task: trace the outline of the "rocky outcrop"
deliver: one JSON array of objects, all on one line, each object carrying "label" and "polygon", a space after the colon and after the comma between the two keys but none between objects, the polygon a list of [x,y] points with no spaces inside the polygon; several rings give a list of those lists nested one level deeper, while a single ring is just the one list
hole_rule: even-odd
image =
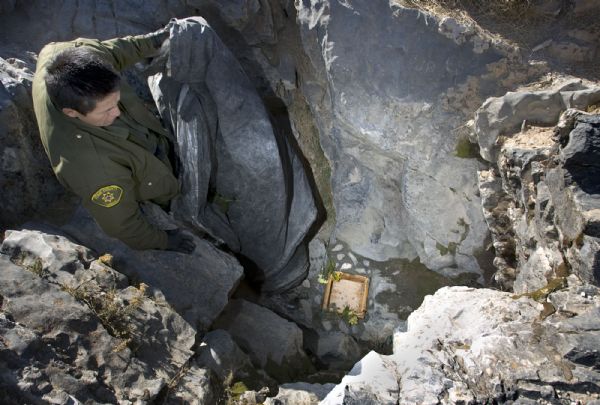
[{"label": "rocky outcrop", "polygon": [[101,403],[145,403],[155,397],[178,375],[193,353],[191,349],[195,340],[195,330],[157,294],[152,295],[148,285],[129,286],[126,278],[111,268],[109,256],[95,260],[89,250],[62,237],[33,231],[7,232],[0,256],[0,268],[2,275],[0,283],[2,337],[0,355],[5,366],[0,377],[0,393],[4,403],[62,403],[94,401]]},{"label": "rocky outcrop", "polygon": [[[495,278],[504,288],[513,289],[516,293],[530,292],[543,287],[550,281],[571,272],[587,282],[598,284],[600,279],[596,256],[598,252],[598,235],[596,231],[597,189],[597,172],[595,160],[598,155],[595,145],[598,137],[598,117],[575,109],[569,109],[562,114],[556,128],[525,126],[517,134],[510,134],[493,142],[498,144],[497,168],[480,172],[480,186],[485,215],[492,232],[497,257],[494,262],[498,268]],[[511,99],[537,98],[535,110],[545,109],[545,104],[552,104],[545,93],[511,94]],[[518,114],[526,120],[528,116],[526,108]],[[493,104],[487,102],[482,111]],[[501,120],[494,120],[498,126]]]},{"label": "rocky outcrop", "polygon": [[[406,331],[400,330],[394,334],[393,355],[386,356],[373,352],[364,357],[324,400],[323,404],[359,403],[363,404],[462,403],[510,402],[521,403],[592,403],[600,397],[600,382],[597,327],[600,308],[600,294],[597,264],[598,248],[596,223],[598,180],[597,169],[600,116],[573,109],[563,111],[557,126],[540,127],[525,124],[515,131],[515,114],[527,121],[553,100],[547,93],[525,92],[486,102],[480,111],[494,117],[494,111],[513,111],[506,106],[513,100],[536,100],[512,108],[517,112],[493,120],[495,126],[507,125],[505,135],[494,138],[497,167],[480,172],[479,183],[485,216],[493,236],[496,253],[496,282],[509,292],[461,287],[444,288],[425,298],[423,305],[409,316]],[[488,110],[495,102],[503,108]]]},{"label": "rocky outcrop", "polygon": [[241,279],[243,270],[235,258],[217,248],[206,240],[195,238],[196,251],[190,255],[175,252],[151,250],[143,251],[132,250],[123,243],[104,234],[96,223],[83,208],[79,208],[71,220],[60,228],[38,223],[28,223],[26,227],[54,234],[65,235],[90,248],[98,255],[109,253],[113,258],[113,264],[117,270],[131,279],[141,281],[158,290],[165,300],[188,322],[200,331],[206,331],[226,305],[230,295]]},{"label": "rocky outcrop", "polygon": [[0,51],[0,188],[5,191],[0,195],[0,204],[3,208],[0,218],[0,229],[4,229],[20,224],[45,211],[59,199],[65,197],[65,193],[54,177],[40,141],[33,110],[31,95],[31,84],[35,67],[34,56],[21,50],[15,53],[20,57],[9,57],[4,52]]},{"label": "rocky outcrop", "polygon": [[597,352],[598,338],[597,333],[600,299],[598,288],[581,282],[572,275],[568,280],[568,288],[549,294],[547,298],[557,311],[549,314],[545,306],[529,297],[485,289],[476,290],[463,287],[447,287],[426,298],[422,306],[408,317],[408,331],[394,334],[394,355],[384,356],[372,352],[360,361],[350,373],[322,402],[326,405],[348,403],[375,404],[414,404],[507,402],[519,400],[523,403],[544,403],[534,401],[552,401],[559,403],[585,402],[597,398],[600,393],[600,377]]},{"label": "rocky outcrop", "polygon": [[[45,42],[83,36],[103,38],[150,31],[164,25],[170,17],[202,14],[233,51],[263,98],[277,125],[294,134],[307,159],[331,221],[311,247],[311,273],[301,285],[281,295],[255,299],[271,311],[252,303],[236,301],[219,317],[241,276],[241,267],[228,255],[203,240],[192,257],[162,252],[134,252],[103,236],[91,219],[81,212],[61,228],[35,225],[47,234],[8,234],[1,263],[0,360],[8,366],[0,371],[0,395],[18,402],[170,402],[210,403],[223,400],[223,383],[236,380],[253,381],[242,400],[271,403],[313,403],[324,399],[331,386],[282,385],[276,398],[265,399],[265,387],[276,383],[257,368],[265,368],[282,380],[298,378],[287,365],[291,358],[303,364],[310,357],[327,371],[310,377],[328,379],[368,345],[386,354],[394,334],[393,355],[370,352],[328,396],[323,403],[373,403],[544,402],[565,403],[598,401],[598,289],[597,258],[600,247],[597,232],[597,118],[571,110],[555,132],[552,127],[566,107],[584,108],[599,101],[597,84],[578,80],[547,87],[568,70],[597,59],[598,34],[585,28],[565,31],[562,16],[592,18],[599,5],[591,1],[531,2],[539,16],[555,20],[552,37],[522,52],[455,18],[440,18],[398,6],[398,2],[318,1],[278,1],[150,0],[141,5],[111,0],[81,2],[36,0],[29,2],[0,1],[0,35],[3,39],[0,96],[0,146],[3,226],[38,211],[58,190],[45,161],[41,148],[30,156],[27,141],[36,139],[28,110],[28,83],[34,61],[24,50],[35,53]],[[332,262],[335,269],[368,276],[371,280],[367,316],[355,326],[333,313],[321,311],[324,271]],[[508,292],[461,287],[441,289],[406,320],[425,295],[450,282],[427,269],[449,276],[470,273],[468,281],[481,280],[489,225],[493,239],[497,284]],[[124,335],[99,316],[101,302],[88,297],[93,293],[127,316],[131,331]],[[187,324],[167,311],[167,301],[188,323],[209,334],[196,336],[199,346],[192,349]],[[66,235],[96,252],[69,246],[59,235]],[[94,258],[108,252],[114,257],[111,267]],[[544,82],[533,83],[553,69]],[[94,281],[85,278],[93,269]],[[66,290],[75,286],[75,297]]]},{"label": "rocky outcrop", "polygon": [[509,136],[515,133],[524,125],[551,126],[556,124],[561,113],[569,108],[583,109],[600,101],[600,87],[586,85],[580,80],[575,80],[564,84],[556,89],[541,91],[528,91],[510,92],[501,97],[488,99],[475,113],[474,129],[480,149],[481,157],[493,163],[497,158],[497,141],[500,136]]}]

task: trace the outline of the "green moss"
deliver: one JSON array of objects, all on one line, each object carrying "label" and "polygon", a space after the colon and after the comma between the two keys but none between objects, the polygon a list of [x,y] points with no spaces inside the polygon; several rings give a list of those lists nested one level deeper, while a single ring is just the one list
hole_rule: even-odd
[{"label": "green moss", "polygon": [[342,312],[339,313],[340,316],[348,325],[353,326],[358,324],[358,322],[359,318],[357,313],[353,310],[347,306],[345,306]]},{"label": "green moss", "polygon": [[457,141],[455,148],[455,156],[462,158],[479,158],[479,149],[478,145],[471,143],[467,137],[460,137]]},{"label": "green moss", "polygon": [[321,271],[318,277],[318,282],[322,284],[327,284],[330,277],[331,276],[333,276],[336,281],[339,281],[340,277],[335,270],[336,268],[335,263],[333,260],[329,259]]},{"label": "green moss", "polygon": [[230,391],[232,395],[235,399],[239,398],[240,395],[249,390],[248,389],[244,382],[240,381],[239,381],[237,382],[236,382],[230,387]]},{"label": "green moss", "polygon": [[219,207],[220,210],[225,214],[227,214],[229,209],[230,204],[235,201],[235,199],[231,199],[217,193],[215,193],[210,201],[211,202]]}]

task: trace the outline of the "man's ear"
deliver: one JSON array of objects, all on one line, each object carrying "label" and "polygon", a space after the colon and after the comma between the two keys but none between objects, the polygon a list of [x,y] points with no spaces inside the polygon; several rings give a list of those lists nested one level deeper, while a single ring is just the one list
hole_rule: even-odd
[{"label": "man's ear", "polygon": [[81,114],[77,111],[73,109],[69,108],[62,108],[62,112],[66,115],[73,118],[78,118]]}]

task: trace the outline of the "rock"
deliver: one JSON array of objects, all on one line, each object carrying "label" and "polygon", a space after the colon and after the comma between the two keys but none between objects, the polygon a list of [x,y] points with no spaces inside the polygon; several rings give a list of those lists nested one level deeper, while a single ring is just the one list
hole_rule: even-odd
[{"label": "rock", "polygon": [[274,380],[260,370],[255,369],[248,355],[242,351],[229,334],[224,330],[218,329],[208,333],[204,336],[203,341],[196,353],[194,362],[201,367],[210,369],[217,377],[221,381],[229,381],[233,382],[242,381],[246,387],[257,391],[264,387],[268,387],[275,391],[277,385]]},{"label": "rock", "polygon": [[335,331],[329,332],[323,332],[319,331],[313,336],[308,335],[306,343],[306,347],[318,358],[320,362],[326,365],[328,369],[334,369],[343,370],[352,366],[357,358],[361,356],[361,350],[354,338],[347,334]]},{"label": "rock", "polygon": [[599,207],[596,196],[598,189],[596,173],[598,169],[594,156],[598,155],[599,151],[596,145],[600,132],[598,126],[600,122],[597,115],[579,115],[574,120],[574,128],[569,134],[558,156],[559,164],[546,171],[546,182],[553,202],[555,223],[563,239],[563,248],[575,274],[590,282],[600,283],[600,270],[597,265],[596,256],[600,256],[598,249],[597,214]]},{"label": "rock", "polygon": [[584,109],[588,106],[600,101],[600,88],[584,86],[580,81],[574,81],[563,84],[559,89],[540,91],[509,92],[505,96],[490,98],[478,109],[475,115],[474,127],[480,149],[481,157],[493,163],[497,156],[498,148],[496,144],[499,136],[515,134],[525,121],[539,125],[553,125],[557,123],[561,113],[569,108]]},{"label": "rock", "polygon": [[165,403],[183,403],[191,405],[200,405],[216,403],[223,388],[220,384],[221,380],[215,378],[211,371],[192,365],[176,382],[176,386],[169,390],[168,396]]},{"label": "rock", "polygon": [[[0,197],[0,204],[3,208],[3,214],[0,218],[0,230],[13,227],[46,210],[60,199],[66,198],[63,189],[55,179],[40,141],[31,100],[31,84],[35,67],[32,57],[21,51],[20,56],[23,60],[15,58],[0,59],[0,186],[4,191]],[[0,15],[4,6],[0,3]]]},{"label": "rock", "polygon": [[193,254],[188,255],[175,252],[154,250],[134,251],[121,242],[105,235],[85,210],[80,207],[69,222],[62,227],[63,231],[82,244],[91,248],[100,254],[109,253],[113,256],[115,268],[132,279],[139,280],[161,291],[169,304],[189,323],[200,330],[207,330],[226,305],[230,294],[234,290],[242,276],[243,271],[237,260],[230,255],[216,248],[206,240],[195,238],[196,249]]},{"label": "rock", "polygon": [[[312,108],[325,153],[332,165],[332,180],[336,218],[335,238],[347,244],[354,253],[380,261],[395,258],[418,259],[428,267],[437,270],[454,265],[461,272],[479,272],[480,268],[474,258],[487,231],[476,196],[476,162],[455,157],[456,132],[451,129],[459,117],[437,109],[435,100],[456,84],[485,72],[487,64],[501,59],[496,50],[488,49],[476,54],[473,43],[467,41],[460,45],[440,34],[432,16],[424,17],[416,11],[386,4],[353,4],[349,7],[333,0],[322,4],[296,3],[302,45],[311,65],[311,73],[303,69],[298,73],[307,80],[300,87]],[[424,249],[422,241],[428,246],[457,244],[457,249],[441,262],[438,250]],[[360,51],[349,43],[358,35],[364,45]],[[470,258],[459,265],[459,256]]]},{"label": "rock", "polygon": [[[407,330],[394,333],[394,355],[384,356],[371,352],[357,364],[351,373],[329,393],[323,404],[340,404],[355,401],[362,403],[439,403],[441,397],[449,403],[477,401],[482,402],[518,400],[534,403],[540,398],[586,402],[591,398],[590,393],[600,390],[600,373],[597,366],[599,360],[593,351],[598,343],[597,329],[600,300],[597,288],[581,282],[572,275],[568,287],[549,293],[548,300],[558,305],[562,302],[561,310],[540,320],[542,305],[530,299],[487,289],[474,289],[463,287],[446,287],[427,297],[421,307],[410,315]],[[582,298],[580,292],[590,293],[590,298]]]},{"label": "rock", "polygon": [[5,13],[7,13],[13,11],[16,3],[16,0],[4,0],[0,1],[0,14]]},{"label": "rock", "polygon": [[135,358],[154,370],[155,375],[167,380],[174,376],[193,354],[190,348],[195,344],[195,330],[167,305],[159,290],[152,299],[146,295],[148,286],[141,284],[139,288],[128,286],[126,277],[118,273],[108,266],[112,258],[106,257],[94,261],[89,250],[73,243],[61,236],[45,234],[38,231],[7,231],[1,249],[2,253],[28,270],[48,281],[59,286],[74,297],[88,305],[100,318],[109,332],[124,340],[119,345],[135,347]]},{"label": "rock", "polygon": [[494,277],[499,284],[518,293],[531,292],[539,289],[555,278],[565,276],[570,271],[588,282],[598,283],[599,271],[595,262],[598,251],[597,231],[598,217],[596,162],[595,157],[598,153],[595,143],[598,136],[598,116],[570,108],[562,114],[557,127],[531,127],[505,140],[498,152],[498,170],[480,171],[479,185],[485,217],[491,230],[496,256],[494,261],[497,271]]},{"label": "rock", "polygon": [[573,12],[576,14],[591,13],[589,12],[597,11],[598,7],[598,3],[592,0],[575,0],[574,3],[574,8]]},{"label": "rock", "polygon": [[398,404],[399,382],[397,378],[393,363],[389,363],[380,355],[372,351],[358,362],[353,368],[334,389],[329,392],[321,404],[325,405],[342,404],[389,405]]},{"label": "rock", "polygon": [[214,327],[226,330],[232,337],[239,347],[250,356],[253,364],[258,368],[264,369],[269,375],[280,381],[292,379],[308,371],[313,367],[303,349],[303,339],[302,332],[298,326],[280,317],[273,312],[265,308],[241,299],[236,299],[231,301],[219,319],[215,321]]},{"label": "rock", "polygon": [[[596,160],[600,153],[600,116],[596,115],[592,116],[587,116],[583,115],[576,118],[575,128],[570,132],[567,144],[561,149],[560,156],[560,160],[564,169],[568,172],[569,180],[573,182],[587,194],[598,194],[600,191],[600,185],[596,177],[600,174],[600,163]],[[600,235],[590,235],[592,236],[600,236]]]},{"label": "rock", "polygon": [[322,384],[294,383],[284,384],[279,386],[279,390],[277,396],[271,398],[267,398],[264,404],[267,405],[317,405],[324,399],[327,394],[335,385],[333,384]]},{"label": "rock", "polygon": [[[2,351],[2,356],[12,360],[8,369],[3,374],[2,387],[15,391],[19,380],[19,394],[23,399],[44,397],[71,396],[74,400],[82,402],[89,400],[105,403],[142,400],[155,397],[167,381],[170,366],[157,370],[135,357],[121,339],[111,336],[89,307],[77,301],[73,296],[35,274],[11,263],[6,255],[0,255],[0,266],[2,273],[0,284],[0,293],[3,297],[3,310],[16,322],[30,330],[17,339],[3,340],[7,350]],[[15,325],[8,323],[6,332],[14,331]],[[168,372],[159,377],[162,370]]]}]

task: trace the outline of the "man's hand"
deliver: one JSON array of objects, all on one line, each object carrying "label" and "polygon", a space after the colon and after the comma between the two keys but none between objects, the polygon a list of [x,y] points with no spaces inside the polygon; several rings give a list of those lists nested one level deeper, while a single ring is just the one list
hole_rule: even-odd
[{"label": "man's hand", "polygon": [[169,35],[171,23],[170,23],[165,26],[153,32],[143,35],[143,37],[152,40],[154,46],[157,50],[160,49],[163,42],[169,38]]},{"label": "man's hand", "polygon": [[168,239],[166,251],[167,250],[175,251],[188,254],[194,251],[195,247],[195,244],[192,237],[183,233],[179,228],[174,230],[168,230],[166,231]]}]

